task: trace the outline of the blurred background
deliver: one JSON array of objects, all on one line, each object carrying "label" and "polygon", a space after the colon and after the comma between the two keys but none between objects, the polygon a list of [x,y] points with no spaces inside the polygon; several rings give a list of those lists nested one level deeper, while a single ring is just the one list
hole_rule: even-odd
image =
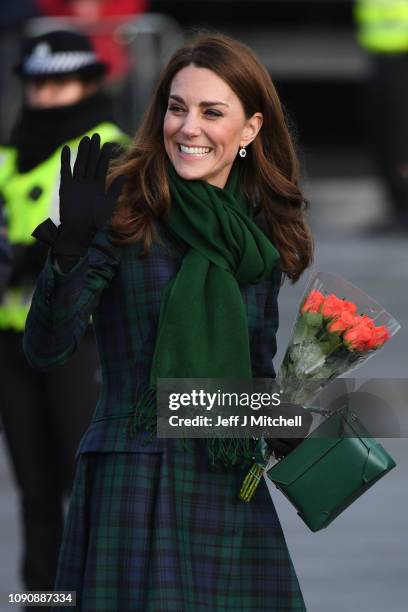
[{"label": "blurred background", "polygon": [[[21,85],[11,71],[18,58],[23,34],[39,34],[60,27],[82,28],[90,34],[99,53],[111,62],[107,86],[113,98],[116,123],[130,135],[135,131],[160,69],[187,34],[198,28],[214,29],[230,34],[251,46],[267,67],[277,87],[296,138],[302,165],[303,187],[310,202],[309,218],[316,238],[315,268],[342,275],[384,305],[403,326],[385,349],[355,373],[360,377],[402,378],[407,376],[407,305],[408,270],[407,227],[408,193],[408,90],[408,2],[404,0],[314,0],[213,1],[209,0],[116,2],[116,10],[103,15],[102,0],[25,0],[0,0],[0,143],[6,143],[21,102]],[[277,489],[271,492],[280,517],[309,612],[404,612],[408,596],[408,521],[406,517],[408,453],[407,439],[382,440],[399,465],[325,530],[312,535]],[[18,567],[21,541],[16,494],[6,449],[0,432],[0,612],[12,609],[7,603],[7,593],[21,590]],[[281,289],[278,349],[275,366],[279,367],[308,274],[294,286],[286,285]]]}]

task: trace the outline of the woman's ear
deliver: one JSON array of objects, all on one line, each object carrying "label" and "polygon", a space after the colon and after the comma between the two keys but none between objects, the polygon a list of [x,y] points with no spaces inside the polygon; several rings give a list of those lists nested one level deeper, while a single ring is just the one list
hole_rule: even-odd
[{"label": "woman's ear", "polygon": [[251,118],[248,119],[244,128],[243,131],[240,143],[240,147],[245,147],[253,141],[262,127],[263,119],[263,115],[259,112],[253,114]]}]

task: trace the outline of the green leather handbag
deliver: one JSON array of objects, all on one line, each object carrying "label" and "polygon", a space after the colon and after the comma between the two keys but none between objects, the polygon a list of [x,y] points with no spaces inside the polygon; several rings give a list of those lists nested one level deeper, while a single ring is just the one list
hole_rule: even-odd
[{"label": "green leather handbag", "polygon": [[379,442],[372,437],[357,417],[349,412],[346,407],[332,414],[310,434],[292,451],[266,472],[267,476],[284,494],[291,502],[297,510],[299,515],[309,528],[314,532],[326,527],[349,506],[378,480],[397,465],[396,463]]}]

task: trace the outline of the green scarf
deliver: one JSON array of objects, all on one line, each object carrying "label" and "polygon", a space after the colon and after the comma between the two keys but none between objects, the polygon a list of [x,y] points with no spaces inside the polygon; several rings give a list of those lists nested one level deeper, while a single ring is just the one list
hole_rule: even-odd
[{"label": "green scarf", "polygon": [[[252,378],[250,347],[246,312],[239,284],[251,284],[270,278],[273,269],[279,259],[279,253],[267,237],[252,219],[250,207],[241,189],[237,164],[234,164],[224,190],[200,180],[183,180],[170,164],[168,172],[171,200],[171,208],[167,223],[169,230],[190,247],[183,259],[179,271],[165,289],[162,297],[157,336],[150,376],[150,388],[139,401],[135,411],[133,426],[135,431],[154,431],[156,426],[155,390],[158,378]],[[251,439],[215,439],[207,440],[209,451],[214,463],[219,460],[226,465],[245,464],[252,459],[254,443]]]}]

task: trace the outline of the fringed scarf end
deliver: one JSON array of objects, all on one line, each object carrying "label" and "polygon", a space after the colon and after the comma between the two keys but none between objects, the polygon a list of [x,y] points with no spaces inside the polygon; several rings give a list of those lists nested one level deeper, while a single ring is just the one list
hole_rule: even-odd
[{"label": "fringed scarf end", "polygon": [[[230,439],[212,438],[207,440],[207,448],[209,457],[213,466],[222,464],[225,467],[240,467],[245,469],[253,462],[256,443],[253,439]],[[133,415],[127,424],[127,434],[131,439],[143,432],[148,434],[146,441],[147,445],[157,436],[157,392],[156,388],[149,386],[140,396],[134,406],[134,410]],[[182,439],[181,447],[186,451],[192,451],[191,439]]]},{"label": "fringed scarf end", "polygon": [[213,438],[207,440],[207,445],[209,456],[213,466],[220,463],[227,467],[235,466],[237,467],[246,468],[254,459],[254,454],[256,442],[250,438],[246,439],[229,439]]}]

